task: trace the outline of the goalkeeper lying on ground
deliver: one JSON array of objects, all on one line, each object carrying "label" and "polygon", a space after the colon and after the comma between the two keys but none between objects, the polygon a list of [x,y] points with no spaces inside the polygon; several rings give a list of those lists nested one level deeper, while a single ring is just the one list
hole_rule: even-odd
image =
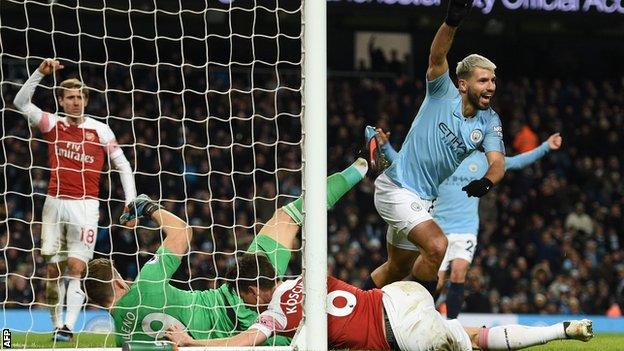
[{"label": "goalkeeper lying on ground", "polygon": [[[245,308],[243,301],[227,283],[216,289],[201,291],[188,291],[177,289],[169,284],[169,280],[180,265],[182,255],[187,254],[192,237],[192,229],[183,220],[163,209],[145,195],[141,195],[129,204],[130,212],[121,216],[120,223],[142,217],[152,218],[162,227],[166,237],[154,257],[143,266],[135,282],[129,287],[108,259],[96,259],[89,263],[84,285],[89,302],[109,309],[114,320],[118,344],[132,340],[153,340],[162,338],[164,330],[175,326],[188,331],[196,339],[222,338],[237,334],[253,325],[258,316],[257,310]],[[269,221],[261,230],[249,247],[248,252],[261,252],[267,256],[279,277],[284,274],[291,256],[291,252],[302,218],[301,214],[303,199],[299,199],[277,210]],[[349,190],[363,178],[368,169],[367,162],[359,157],[353,164],[343,171],[330,176],[327,181],[327,201],[330,208]],[[281,335],[264,341],[264,345],[290,345],[290,339]]]}]

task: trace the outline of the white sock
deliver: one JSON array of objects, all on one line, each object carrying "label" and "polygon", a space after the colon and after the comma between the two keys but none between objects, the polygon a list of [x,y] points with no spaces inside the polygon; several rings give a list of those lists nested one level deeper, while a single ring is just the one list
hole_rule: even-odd
[{"label": "white sock", "polygon": [[516,350],[536,345],[541,345],[553,340],[562,339],[566,338],[563,323],[558,323],[553,325],[544,327],[531,327],[519,325],[509,325],[490,328],[483,328],[479,336],[479,347],[484,350],[493,351],[499,351]]},{"label": "white sock", "polygon": [[81,289],[81,282],[79,278],[72,277],[68,277],[69,282],[67,288],[67,311],[65,321],[65,325],[72,331],[82,309],[85,298],[85,294]]},{"label": "white sock", "polygon": [[368,171],[368,164],[366,160],[362,158],[357,158],[352,165],[353,165],[358,172],[364,177]]},{"label": "white sock", "polygon": [[46,281],[46,292],[45,290],[46,303],[50,305],[49,308],[52,320],[54,327],[59,328],[63,328],[63,317],[64,303],[66,291],[66,283],[64,277],[60,277],[57,279],[51,279]]}]

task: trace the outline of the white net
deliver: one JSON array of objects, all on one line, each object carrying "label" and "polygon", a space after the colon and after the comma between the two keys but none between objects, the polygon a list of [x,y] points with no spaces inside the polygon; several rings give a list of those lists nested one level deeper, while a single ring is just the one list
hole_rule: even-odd
[{"label": "white net", "polygon": [[[0,298],[4,318],[0,322],[14,334],[14,347],[60,347],[75,344],[52,344],[50,338],[53,327],[45,295],[46,263],[41,254],[41,215],[50,176],[47,148],[52,144],[13,107],[14,95],[45,57],[57,58],[66,67],[53,76],[46,76],[35,92],[32,102],[44,111],[60,112],[53,90],[61,80],[75,76],[91,88],[86,114],[110,126],[131,165],[138,193],[145,193],[194,227],[194,237],[190,251],[171,283],[183,289],[212,289],[233,259],[233,252],[244,250],[277,208],[301,194],[301,89],[301,1],[162,1],[134,0],[26,1],[0,0],[0,7],[1,146],[0,209]],[[94,256],[112,258],[122,277],[132,279],[161,243],[163,234],[144,226],[130,231],[117,224],[124,205],[124,194],[117,171],[107,161],[101,177],[99,201],[100,217]],[[105,313],[88,306],[83,308],[73,331],[105,330],[111,327]],[[104,333],[102,338],[73,338],[79,346],[101,346],[103,340],[112,346],[114,333]],[[289,274],[300,274],[300,248],[293,251]]]}]

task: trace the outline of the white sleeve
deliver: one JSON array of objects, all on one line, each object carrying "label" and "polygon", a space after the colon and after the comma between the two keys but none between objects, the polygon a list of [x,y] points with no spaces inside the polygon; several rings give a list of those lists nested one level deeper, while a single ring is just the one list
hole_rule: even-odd
[{"label": "white sleeve", "polygon": [[114,166],[119,172],[120,178],[124,192],[126,206],[136,197],[136,190],[134,178],[130,164],[117,142],[114,134],[110,128],[106,126],[103,131],[103,135],[101,135],[100,140],[109,156]]},{"label": "white sleeve", "polygon": [[39,70],[36,70],[23,85],[14,98],[14,104],[18,110],[24,114],[28,120],[30,125],[38,127],[41,132],[45,133],[50,131],[56,124],[56,115],[43,112],[43,111],[31,102],[32,97],[37,86],[44,76]]}]

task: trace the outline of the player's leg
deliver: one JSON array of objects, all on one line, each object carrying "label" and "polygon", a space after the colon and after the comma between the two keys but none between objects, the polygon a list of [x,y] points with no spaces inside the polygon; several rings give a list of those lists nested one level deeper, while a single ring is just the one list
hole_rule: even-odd
[{"label": "player's leg", "polygon": [[[385,286],[389,284],[403,279],[408,276],[413,265],[418,255],[418,252],[410,248],[403,248],[395,246],[390,239],[388,240],[387,247],[388,257],[387,261],[373,271],[368,279],[361,288],[367,290]],[[393,234],[389,233],[393,229],[389,228],[388,239]]]},{"label": "player's leg", "polygon": [[550,326],[538,327],[533,327],[518,325],[509,325],[486,328],[465,327],[466,332],[469,336],[472,342],[472,346],[479,349],[497,351],[517,350],[537,345],[545,344],[554,340],[562,340],[569,339],[587,342],[593,337],[592,321],[584,319],[561,322]]},{"label": "player's leg", "polygon": [[48,259],[48,262],[46,266],[46,275],[45,294],[46,302],[49,306],[50,311],[54,328],[59,329],[63,328],[63,307],[66,291],[66,285],[63,276],[66,266],[66,261],[59,261]]},{"label": "player's leg", "polygon": [[477,243],[477,239],[475,235],[467,234],[452,234],[448,236],[449,244],[445,258],[447,257],[452,260],[451,267],[450,283],[447,295],[447,319],[456,319],[460,312],[464,301],[465,278],[471,262],[473,258]]},{"label": "player's leg", "polygon": [[70,334],[74,329],[75,324],[82,309],[85,299],[85,295],[81,287],[81,277],[86,268],[88,260],[83,260],[82,258],[68,257],[67,262],[67,270],[66,277],[67,281],[66,304],[66,312],[63,333],[67,335],[71,338],[74,336]]},{"label": "player's leg", "polygon": [[412,228],[408,234],[408,238],[411,242],[420,247],[420,254],[412,268],[412,275],[418,283],[422,285],[432,294],[434,294],[437,286],[438,272],[446,252],[448,241],[439,226],[431,219],[421,223]]},{"label": "player's leg", "polygon": [[[375,180],[375,195],[374,200],[376,209],[380,215],[389,225],[388,236],[388,242],[395,248],[389,247],[390,251],[397,247],[402,250],[393,250],[399,254],[394,255],[397,259],[390,259],[380,267],[375,270],[365,285],[365,288],[381,287],[388,283],[405,278],[414,265],[405,268],[404,264],[407,260],[416,257],[416,253],[420,248],[420,256],[415,260],[418,262],[423,260],[422,256],[426,253],[427,263],[433,251],[442,251],[432,276],[424,276],[419,273],[417,277],[433,293],[436,287],[438,269],[446,249],[446,239],[437,225],[433,222],[433,218],[429,212],[433,202],[422,199],[412,192],[397,185],[384,173]],[[431,228],[436,229],[442,237],[442,241],[435,235],[431,234],[431,240],[418,239],[418,242],[409,237],[412,232],[419,229],[423,232],[431,232]],[[414,251],[412,254],[406,251]]]},{"label": "player's leg", "polygon": [[460,312],[464,301],[465,279],[470,263],[464,259],[460,258],[456,258],[452,262],[451,266],[450,283],[446,297],[447,313],[447,319],[456,319]]},{"label": "player's leg", "polygon": [[65,271],[67,255],[60,250],[66,244],[64,230],[65,226],[62,222],[61,213],[61,204],[60,200],[51,197],[47,197],[44,203],[42,214],[41,241],[41,254],[47,260],[46,271],[45,295],[46,303],[49,307],[53,324],[56,329],[61,329],[63,326],[63,305],[65,301],[66,286],[63,276]]},{"label": "player's leg", "polygon": [[[385,312],[393,332],[398,347],[402,350],[457,350],[468,351],[472,349],[469,338],[456,320],[451,325],[436,311],[432,297],[422,285],[412,281],[400,281],[388,285],[382,288],[384,295],[382,300]],[[459,334],[455,329],[459,328]]]},{"label": "player's leg", "polygon": [[[299,198],[281,208],[276,211],[271,219],[265,224],[248,249],[249,252],[256,252],[261,251],[266,253],[271,261],[274,265],[278,274],[282,276],[285,272],[291,255],[291,251],[295,243],[300,226],[303,220],[303,197]],[[364,178],[368,169],[366,160],[358,158],[351,165],[341,172],[335,173],[327,178],[327,204],[328,208],[333,207],[338,201],[344,195]]]},{"label": "player's leg", "polygon": [[97,237],[99,214],[99,200],[89,199],[83,200],[64,200],[64,209],[66,212],[69,223],[67,225],[67,244],[68,248],[67,273],[67,310],[65,318],[65,325],[67,334],[73,330],[85,300],[85,295],[81,287],[81,278],[89,260],[93,258],[93,254]]},{"label": "player's leg", "polygon": [[[436,292],[434,296],[434,302],[441,295],[444,289],[448,272],[450,268],[450,263],[449,254],[450,250],[448,247],[447,250],[438,272],[438,282],[436,288]],[[450,240],[449,245],[450,247]]]}]

